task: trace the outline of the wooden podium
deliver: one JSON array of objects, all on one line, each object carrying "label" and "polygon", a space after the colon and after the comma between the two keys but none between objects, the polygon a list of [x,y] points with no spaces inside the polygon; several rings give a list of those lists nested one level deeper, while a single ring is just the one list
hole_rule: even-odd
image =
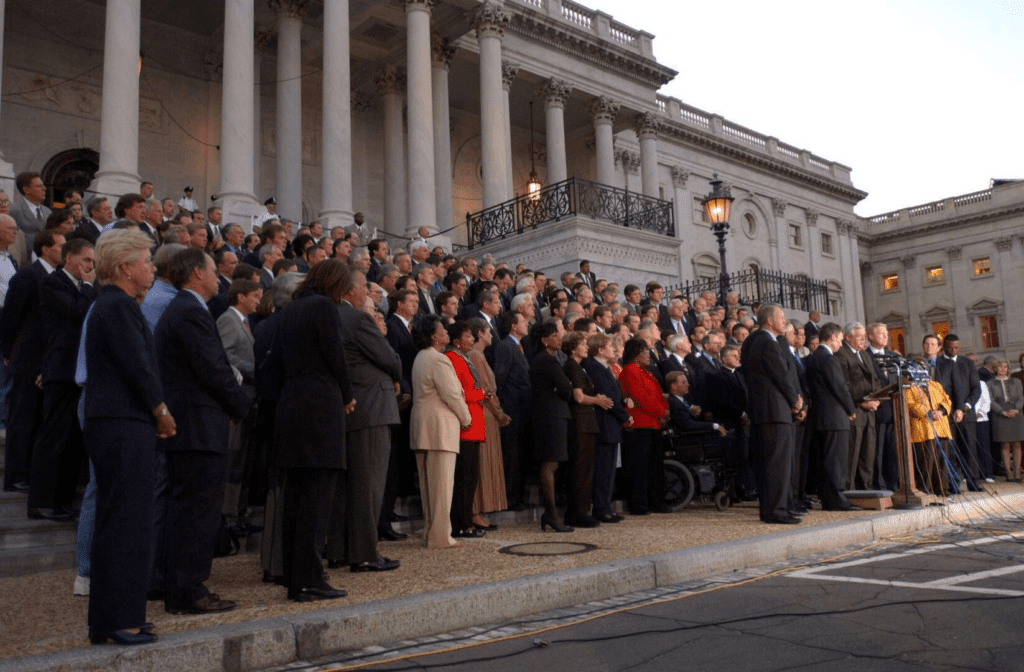
[{"label": "wooden podium", "polygon": [[899,487],[891,496],[892,506],[897,509],[915,509],[934,504],[941,504],[944,500],[940,497],[917,490],[914,475],[914,461],[909,414],[904,390],[915,385],[911,383],[895,382],[869,395],[873,399],[891,399],[893,406],[894,425],[899,471]]}]

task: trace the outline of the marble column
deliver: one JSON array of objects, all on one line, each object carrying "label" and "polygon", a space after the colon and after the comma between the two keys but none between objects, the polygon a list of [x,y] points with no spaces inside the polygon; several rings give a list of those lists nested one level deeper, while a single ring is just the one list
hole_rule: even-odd
[{"label": "marble column", "polygon": [[564,81],[552,78],[543,86],[542,93],[545,100],[547,152],[547,181],[549,185],[567,180],[566,150],[564,120],[564,107],[572,88]]},{"label": "marble column", "polygon": [[510,17],[499,7],[490,3],[486,3],[477,10],[474,23],[479,45],[481,110],[481,144],[483,191],[482,208],[488,208],[506,200],[509,182],[505,147],[506,135],[502,105],[502,40]]},{"label": "marble column", "polygon": [[262,190],[261,184],[263,147],[262,142],[262,111],[261,80],[262,64],[264,51],[263,46],[269,36],[266,32],[257,32],[255,36],[256,49],[253,54],[253,84],[252,89],[253,103],[252,136],[251,140],[252,150],[252,194],[257,197],[256,202],[260,202],[259,196]]},{"label": "marble column", "polygon": [[657,149],[657,135],[660,124],[659,120],[653,115],[649,113],[645,113],[638,116],[635,125],[635,130],[639,141],[641,160],[641,175],[642,193],[646,196],[655,198],[659,197],[657,166],[658,168]]},{"label": "marble column", "polygon": [[434,135],[435,196],[438,226],[442,232],[454,226],[453,192],[452,185],[451,140],[449,102],[449,75],[450,65],[456,49],[448,44],[448,40],[435,35],[432,40],[432,92]]},{"label": "marble column", "polygon": [[597,182],[609,186],[616,186],[616,178],[613,133],[613,123],[619,108],[619,103],[602,96],[595,100],[590,107],[595,131],[595,150],[597,169]]},{"label": "marble column", "polygon": [[309,0],[270,0],[270,6],[276,10],[278,22],[276,104],[276,188],[277,212],[280,216],[298,221],[302,219],[303,184],[302,175],[302,81],[301,40],[302,18]]},{"label": "marble column", "polygon": [[430,18],[431,14],[431,0],[406,0],[407,56],[408,148],[408,216],[406,232],[407,237],[414,237],[419,228],[425,226],[432,233],[438,232],[436,202],[434,152],[435,154],[432,91]]},{"label": "marble column", "polygon": [[352,160],[352,130],[350,80],[349,7],[348,0],[330,0],[324,4],[323,27],[324,50],[323,59],[323,107],[322,208],[319,217],[325,231],[334,226],[350,224],[353,215]]},{"label": "marble column", "polygon": [[100,165],[92,188],[101,194],[115,199],[125,193],[138,192],[140,181],[138,172],[139,154],[139,71],[141,24],[141,0],[108,0],[106,4],[106,20],[104,50],[100,145]]},{"label": "marble column", "polygon": [[[788,225],[785,217],[788,205],[785,199],[777,197],[771,197],[774,219],[768,227],[769,245],[771,256],[770,264],[773,270],[782,270],[784,266],[784,258],[779,241],[788,241]],[[841,235],[837,242],[837,246],[842,244]],[[837,223],[837,231],[841,231]],[[841,252],[840,250],[840,259],[842,259]]]},{"label": "marble column", "polygon": [[[0,186],[10,198],[14,196],[14,169],[12,164],[4,160],[3,153],[0,149]],[[0,0],[0,90],[2,90],[3,56],[4,38],[5,0]]]},{"label": "marble column", "polygon": [[502,61],[502,106],[504,135],[505,167],[508,180],[503,201],[513,198],[516,192],[515,178],[514,174],[510,116],[510,88],[518,73],[520,65],[507,61]]},{"label": "marble column", "polygon": [[851,281],[849,287],[854,293],[855,314],[857,319],[867,320],[864,310],[864,299],[862,291],[858,291],[861,285],[857,282],[858,276],[858,270],[860,266],[858,236],[860,229],[855,223],[849,221],[847,231],[849,237],[850,253]]},{"label": "marble column", "polygon": [[396,66],[387,65],[375,76],[375,81],[383,100],[384,170],[384,231],[397,235],[404,235],[407,227],[406,204],[406,183],[404,150],[403,103],[400,87],[401,77]]}]

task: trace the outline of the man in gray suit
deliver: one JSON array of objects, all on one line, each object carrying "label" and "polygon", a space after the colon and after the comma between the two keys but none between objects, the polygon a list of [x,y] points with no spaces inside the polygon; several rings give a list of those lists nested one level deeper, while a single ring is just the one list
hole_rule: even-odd
[{"label": "man in gray suit", "polygon": [[397,400],[402,376],[402,362],[377,327],[373,317],[356,307],[365,305],[367,294],[365,276],[361,271],[352,270],[352,287],[338,308],[341,318],[345,356],[352,393],[357,401],[356,408],[346,419],[346,455],[345,486],[337,488],[332,508],[327,544],[328,566],[334,569],[348,564],[352,572],[386,571],[398,568],[400,563],[381,556],[377,551],[377,533],[391,448],[390,425],[400,423]]},{"label": "man in gray suit", "polygon": [[866,346],[866,329],[860,322],[849,322],[845,329],[845,343],[836,353],[846,384],[856,407],[856,415],[851,425],[846,489],[871,489],[873,483],[876,441],[875,412],[880,405],[880,401],[870,398],[870,394],[879,388],[879,381],[869,354],[865,352]]},{"label": "man in gray suit", "polygon": [[[255,374],[254,338],[247,320],[248,316],[255,311],[262,297],[262,289],[259,283],[250,279],[237,279],[230,284],[227,293],[229,308],[217,318],[216,325],[229,362],[242,378],[242,389],[251,402],[255,398],[254,378]],[[248,496],[244,478],[248,441],[248,422],[232,424],[229,428],[227,484],[222,512],[227,526],[240,536],[246,536],[259,530],[249,525],[246,519]]]},{"label": "man in gray suit", "polygon": [[363,213],[359,212],[354,215],[354,223],[349,225],[344,228],[345,233],[350,234],[355,234],[358,238],[359,246],[366,247],[374,237],[374,231],[368,226],[364,225],[364,218]]},{"label": "man in gray suit", "polygon": [[24,198],[10,209],[10,214],[14,219],[19,229],[25,234],[26,246],[29,260],[31,257],[33,242],[37,233],[43,230],[52,211],[43,204],[46,194],[46,188],[39,174],[35,172],[24,172],[17,175],[16,180],[16,188]]}]

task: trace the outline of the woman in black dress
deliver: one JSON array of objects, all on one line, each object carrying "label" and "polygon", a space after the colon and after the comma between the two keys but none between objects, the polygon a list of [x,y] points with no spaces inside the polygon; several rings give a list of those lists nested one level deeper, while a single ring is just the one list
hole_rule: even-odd
[{"label": "woman in black dress", "polygon": [[589,514],[593,502],[594,458],[595,440],[600,431],[596,417],[595,408],[609,409],[612,404],[611,399],[602,394],[597,394],[594,385],[582,364],[588,353],[586,334],[579,331],[572,331],[564,337],[561,348],[568,357],[562,369],[573,386],[572,396],[569,402],[571,414],[568,435],[569,466],[570,470],[568,506],[564,522],[579,527],[597,527],[601,523]]},{"label": "woman in black dress", "polygon": [[560,322],[546,322],[535,325],[531,330],[534,357],[530,367],[530,377],[533,394],[533,427],[535,442],[534,451],[536,459],[541,462],[540,477],[545,510],[541,520],[542,531],[549,525],[555,532],[571,532],[574,528],[561,524],[558,520],[555,504],[554,477],[559,463],[567,460],[568,423],[571,417],[568,401],[572,394],[572,385],[555,356],[561,346],[564,330]]}]

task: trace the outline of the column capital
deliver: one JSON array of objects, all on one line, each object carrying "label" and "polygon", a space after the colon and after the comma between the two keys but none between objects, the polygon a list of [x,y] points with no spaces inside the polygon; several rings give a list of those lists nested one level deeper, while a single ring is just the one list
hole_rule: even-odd
[{"label": "column capital", "polygon": [[872,262],[865,260],[860,260],[860,268],[861,274],[865,276],[870,275],[873,267]]},{"label": "column capital", "polygon": [[604,122],[613,123],[616,115],[620,106],[618,102],[604,96],[602,96],[593,101],[590,108],[592,119],[595,124]]},{"label": "column capital", "polygon": [[440,67],[446,70],[449,70],[453,58],[457,50],[450,43],[449,39],[436,34],[431,36],[431,46],[432,62],[435,67]]},{"label": "column capital", "polygon": [[639,139],[652,138],[657,138],[658,132],[662,126],[661,121],[654,115],[650,113],[642,113],[635,118],[634,125],[634,129]]},{"label": "column capital", "polygon": [[521,66],[517,63],[503,60],[501,64],[502,70],[502,85],[504,90],[508,91],[516,77]]},{"label": "column capital", "polygon": [[353,91],[350,96],[350,103],[352,112],[365,112],[373,107],[373,101],[371,97],[360,92]]},{"label": "column capital", "polygon": [[1005,237],[997,238],[994,240],[997,251],[1010,251],[1012,247],[1012,237],[1007,236]]},{"label": "column capital", "polygon": [[254,43],[255,51],[260,52],[265,52],[276,47],[277,41],[277,36],[272,27],[257,25],[254,31]]},{"label": "column capital", "polygon": [[398,67],[393,65],[384,65],[374,76],[374,80],[379,92],[382,97],[399,91],[404,79]]},{"label": "column capital", "polygon": [[788,205],[786,200],[781,198],[776,197],[772,197],[771,199],[773,210],[775,216],[780,217],[784,216]]},{"label": "column capital", "polygon": [[962,246],[958,245],[955,245],[944,249],[950,260],[960,260],[962,251]]},{"label": "column capital", "polygon": [[676,166],[671,169],[673,182],[676,187],[685,188],[688,179],[691,173],[682,167]]},{"label": "column capital", "polygon": [[905,269],[913,269],[916,265],[916,254],[909,254],[899,257]]},{"label": "column capital", "polygon": [[301,19],[308,9],[311,0],[268,0],[269,7],[281,18],[285,17]]},{"label": "column capital", "polygon": [[810,208],[806,208],[805,211],[806,221],[809,226],[817,226],[817,223],[819,215],[818,211]]},{"label": "column capital", "polygon": [[641,158],[639,154],[626,149],[624,149],[615,151],[615,159],[617,163],[621,163],[631,174],[637,174],[641,165]]},{"label": "column capital", "polygon": [[479,40],[488,37],[503,38],[506,29],[511,21],[509,15],[498,6],[486,2],[476,12],[473,17],[472,23]]},{"label": "column capital", "polygon": [[564,107],[571,92],[572,88],[568,82],[554,78],[550,78],[543,86],[540,90],[545,99],[546,107]]},{"label": "column capital", "polygon": [[427,11],[429,14],[432,10],[432,7],[436,4],[436,0],[405,0],[405,6],[406,12],[413,10],[420,10]]}]

